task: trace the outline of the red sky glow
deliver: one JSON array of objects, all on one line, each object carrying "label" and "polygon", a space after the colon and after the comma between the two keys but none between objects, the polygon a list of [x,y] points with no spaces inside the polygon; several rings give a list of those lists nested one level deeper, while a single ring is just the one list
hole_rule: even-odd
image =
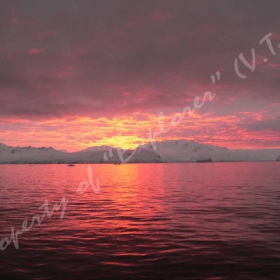
[{"label": "red sky glow", "polygon": [[[280,62],[280,34],[279,1],[238,1],[206,0],[135,1],[122,0],[110,1],[83,1],[62,0],[58,1],[0,1],[0,142],[13,146],[52,146],[57,149],[75,151],[97,145],[106,145],[132,148],[151,141],[151,132],[158,134],[154,140],[187,139],[203,143],[237,149],[246,148],[280,148],[279,78]],[[198,96],[202,100],[204,93],[208,91],[216,95],[212,101],[207,99],[201,108],[195,109],[192,115],[182,113],[186,106],[194,108],[194,99]],[[274,50],[265,42],[261,44],[260,40],[267,34]],[[240,78],[236,71],[234,62],[238,59],[239,72],[247,78]],[[252,48],[256,53],[255,69],[249,69],[253,61]],[[239,54],[244,55],[249,66],[241,62]],[[183,117],[175,123],[175,115]],[[220,79],[215,76],[218,70],[220,74]]]}]

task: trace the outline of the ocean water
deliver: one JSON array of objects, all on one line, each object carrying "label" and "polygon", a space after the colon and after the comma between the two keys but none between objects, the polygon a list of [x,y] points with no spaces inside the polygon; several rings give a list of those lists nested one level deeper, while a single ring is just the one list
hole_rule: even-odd
[{"label": "ocean water", "polygon": [[[280,162],[255,163],[201,163],[167,164],[87,165],[78,165],[71,167],[64,165],[0,165],[0,279],[213,279],[280,279]],[[93,181],[94,187],[87,185],[85,181]],[[100,189],[97,195],[97,178]]]}]

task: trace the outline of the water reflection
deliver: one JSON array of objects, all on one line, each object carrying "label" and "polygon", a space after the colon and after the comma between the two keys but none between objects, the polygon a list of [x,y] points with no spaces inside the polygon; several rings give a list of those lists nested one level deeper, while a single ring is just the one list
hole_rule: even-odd
[{"label": "water reflection", "polygon": [[64,219],[60,220],[58,214],[44,220],[41,225],[34,226],[31,231],[20,237],[20,250],[10,247],[4,252],[0,252],[3,260],[0,265],[0,275],[19,277],[23,279],[59,279],[62,275],[72,279],[78,278],[91,279],[94,274],[96,279],[110,279],[118,277],[135,279],[135,272],[140,278],[183,279],[212,279],[217,276],[223,279],[257,279],[261,277],[260,270],[271,278],[276,279],[280,257],[279,224],[280,217],[279,163],[269,163],[151,164],[105,165],[91,165],[94,179],[99,178],[101,192],[97,195],[90,187],[79,196],[76,192],[80,182],[88,179],[87,165],[77,165],[71,169],[64,165],[0,165],[0,186],[1,190],[0,205],[0,238],[8,236],[12,227],[21,228],[22,221],[39,213],[39,206],[47,199],[51,204],[65,197],[69,200]]}]

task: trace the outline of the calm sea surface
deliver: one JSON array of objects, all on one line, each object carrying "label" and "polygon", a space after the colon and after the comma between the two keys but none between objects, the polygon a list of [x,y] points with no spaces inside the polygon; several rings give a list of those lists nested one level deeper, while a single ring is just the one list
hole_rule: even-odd
[{"label": "calm sea surface", "polygon": [[[0,251],[0,279],[213,279],[280,279],[280,161],[266,163],[218,163],[91,165],[94,183],[99,179],[101,192],[97,194],[90,188],[79,194],[76,191],[80,183],[88,179],[87,165],[78,165],[71,167],[64,165],[0,165],[0,246],[6,250]],[[18,233],[18,250],[13,242],[8,246],[12,229]],[[54,210],[51,216],[46,215],[47,204],[50,211]],[[22,224],[26,220],[24,229],[30,228],[28,232],[22,232]],[[63,203],[68,200],[64,205],[65,212],[63,217]],[[41,224],[37,223],[41,216]],[[31,229],[32,219],[34,223]]]}]

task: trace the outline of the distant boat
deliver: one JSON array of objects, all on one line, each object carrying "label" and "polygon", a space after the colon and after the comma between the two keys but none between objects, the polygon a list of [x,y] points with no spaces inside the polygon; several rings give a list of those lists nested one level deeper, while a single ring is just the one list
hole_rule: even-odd
[{"label": "distant boat", "polygon": [[72,167],[76,165],[73,164],[68,164],[68,167]]},{"label": "distant boat", "polygon": [[208,159],[200,159],[196,160],[196,162],[203,163],[208,162],[212,162],[212,159],[210,158]]}]

